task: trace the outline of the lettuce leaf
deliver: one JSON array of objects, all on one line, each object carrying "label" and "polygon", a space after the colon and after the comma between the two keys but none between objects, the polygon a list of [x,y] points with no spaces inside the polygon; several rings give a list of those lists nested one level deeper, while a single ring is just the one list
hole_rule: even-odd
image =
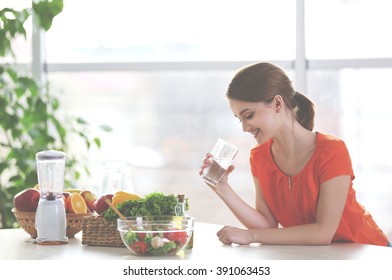
[{"label": "lettuce leaf", "polygon": [[[130,200],[123,203],[117,205],[117,209],[125,216],[150,216],[171,215],[175,215],[174,209],[177,203],[177,198],[174,194],[165,195],[161,192],[154,192],[147,195],[143,198],[139,200]],[[119,216],[110,208],[103,213],[103,217],[106,221],[110,222],[116,220]]]}]

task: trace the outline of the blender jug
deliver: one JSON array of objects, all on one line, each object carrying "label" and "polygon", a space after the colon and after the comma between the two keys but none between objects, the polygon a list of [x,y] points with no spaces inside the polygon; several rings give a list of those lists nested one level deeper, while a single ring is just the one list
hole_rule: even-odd
[{"label": "blender jug", "polygon": [[37,173],[40,192],[41,194],[37,209],[35,220],[35,226],[37,230],[37,244],[46,244],[51,245],[68,243],[68,239],[66,235],[66,230],[67,224],[65,208],[63,197],[65,164],[65,153],[60,151],[50,150],[46,150],[36,154]]}]

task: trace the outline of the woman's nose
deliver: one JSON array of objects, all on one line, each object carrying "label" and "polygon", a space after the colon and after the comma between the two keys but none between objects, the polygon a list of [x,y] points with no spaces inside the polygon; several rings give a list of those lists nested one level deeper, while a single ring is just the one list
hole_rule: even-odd
[{"label": "woman's nose", "polygon": [[244,122],[242,122],[242,126],[243,132],[248,132],[250,130],[250,126],[248,125]]}]

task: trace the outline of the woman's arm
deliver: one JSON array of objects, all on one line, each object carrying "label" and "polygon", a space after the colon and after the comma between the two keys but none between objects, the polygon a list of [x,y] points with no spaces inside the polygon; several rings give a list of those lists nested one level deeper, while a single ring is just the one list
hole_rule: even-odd
[{"label": "woman's arm", "polygon": [[255,185],[256,201],[256,209],[252,207],[248,204],[240,197],[239,197],[227,182],[219,184],[220,185],[214,188],[214,190],[241,223],[248,229],[265,228],[277,227],[277,223],[271,213],[265,202],[263,195],[259,186],[258,180],[254,178]]},{"label": "woman's arm", "polygon": [[350,185],[351,178],[347,175],[343,175],[334,178],[324,183],[320,186],[320,192],[317,210],[317,214],[315,223],[283,228],[253,229],[248,230],[230,227],[225,227],[217,233],[220,240],[225,244],[230,244],[234,243],[241,244],[259,243],[268,244],[317,245],[325,245],[330,244],[336,231],[341,219]]},{"label": "woman's arm", "polygon": [[[217,185],[213,186],[207,183],[211,188],[223,201],[242,224],[248,228],[262,228],[277,227],[277,223],[267,207],[262,193],[257,178],[254,178],[256,197],[256,209],[252,207],[241,198],[237,194],[232,188],[228,182],[228,176],[235,168],[232,164],[225,173],[223,177]],[[202,175],[204,169],[208,167],[211,163],[212,154],[208,153],[204,159],[198,175]]]}]

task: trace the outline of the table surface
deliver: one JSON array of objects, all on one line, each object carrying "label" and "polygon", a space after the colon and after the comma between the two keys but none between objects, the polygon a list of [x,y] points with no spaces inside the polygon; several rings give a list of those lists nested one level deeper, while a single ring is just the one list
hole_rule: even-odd
[{"label": "table surface", "polygon": [[74,260],[78,259],[89,260],[127,260],[131,259],[144,260],[148,259],[185,260],[195,260],[204,261],[221,259],[262,260],[354,260],[364,260],[387,259],[392,260],[392,248],[380,246],[366,245],[350,243],[336,243],[326,246],[305,246],[283,245],[262,245],[258,244],[246,245],[223,245],[218,239],[216,235],[217,231],[222,228],[222,225],[196,222],[194,234],[194,245],[193,249],[181,252],[175,256],[163,257],[144,257],[131,255],[129,251],[124,247],[106,247],[82,245],[82,232],[78,233],[74,238],[70,238],[68,244],[62,245],[37,245],[23,229],[0,229],[0,260]]}]

